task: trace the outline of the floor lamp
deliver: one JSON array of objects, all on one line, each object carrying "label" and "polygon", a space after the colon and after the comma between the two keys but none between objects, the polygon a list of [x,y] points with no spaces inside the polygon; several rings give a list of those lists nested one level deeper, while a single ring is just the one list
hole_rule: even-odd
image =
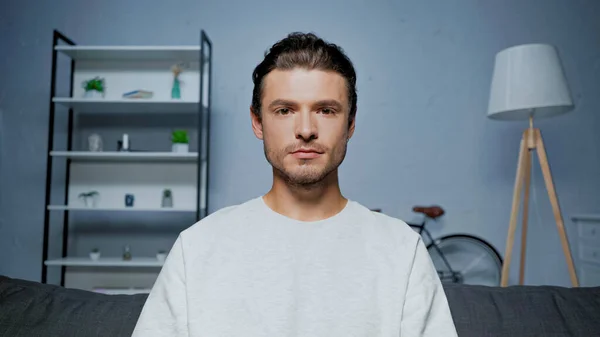
[{"label": "floor lamp", "polygon": [[524,187],[520,267],[519,274],[519,283],[523,285],[527,237],[528,207],[529,197],[532,151],[537,153],[565,257],[573,286],[578,287],[578,282],[558,200],[546,152],[540,130],[533,127],[533,120],[551,117],[566,113],[572,110],[574,106],[558,53],[555,47],[545,44],[529,44],[511,47],[501,51],[496,55],[491,85],[488,112],[488,118],[496,120],[529,121],[529,128],[524,131],[521,139],[507,240],[500,286],[507,287],[521,195]]}]

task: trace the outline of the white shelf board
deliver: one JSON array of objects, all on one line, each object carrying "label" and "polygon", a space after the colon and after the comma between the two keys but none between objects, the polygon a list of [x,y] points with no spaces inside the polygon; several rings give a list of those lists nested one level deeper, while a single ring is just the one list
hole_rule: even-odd
[{"label": "white shelf board", "polygon": [[198,153],[194,152],[183,153],[169,152],[110,152],[72,151],[51,151],[49,155],[56,157],[63,157],[78,161],[103,161],[114,162],[131,161],[138,162],[149,161],[172,162],[195,162],[198,157]]},{"label": "white shelf board", "polygon": [[60,266],[83,267],[161,267],[164,262],[152,257],[141,257],[133,258],[130,260],[124,260],[119,257],[102,257],[97,260],[93,260],[88,257],[65,257],[67,258],[54,259],[45,261],[45,265],[50,266]]},{"label": "white shelf board", "polygon": [[187,62],[191,61],[199,62],[201,49],[200,45],[180,46],[101,46],[62,45],[54,47],[56,51],[63,53],[75,60],[129,60],[133,61],[156,60],[167,60],[176,62],[180,61]]},{"label": "white shelf board", "polygon": [[81,112],[120,113],[128,112],[141,113],[198,113],[200,103],[192,101],[172,100],[135,99],[93,99],[62,97],[54,97],[53,102],[75,110]]},{"label": "white shelf board", "polygon": [[47,205],[48,210],[55,211],[126,211],[133,212],[131,211],[144,212],[196,212],[196,209],[186,208],[162,208],[158,207],[154,208],[128,207],[103,207],[79,206],[57,205]]},{"label": "white shelf board", "polygon": [[571,216],[571,220],[572,219],[575,221],[600,221],[600,213],[595,213],[597,214],[592,213],[588,213],[586,214],[578,214]]},{"label": "white shelf board", "polygon": [[94,292],[103,294],[108,295],[129,295],[144,294],[148,294],[152,291],[151,290],[150,288],[96,288],[92,290]]}]

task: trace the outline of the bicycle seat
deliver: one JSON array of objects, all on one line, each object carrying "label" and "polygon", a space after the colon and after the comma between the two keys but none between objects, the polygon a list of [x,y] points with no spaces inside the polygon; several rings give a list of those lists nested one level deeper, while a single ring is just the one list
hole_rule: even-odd
[{"label": "bicycle seat", "polygon": [[414,212],[421,213],[425,214],[428,217],[434,219],[439,217],[443,215],[445,212],[440,206],[414,206],[413,209]]}]

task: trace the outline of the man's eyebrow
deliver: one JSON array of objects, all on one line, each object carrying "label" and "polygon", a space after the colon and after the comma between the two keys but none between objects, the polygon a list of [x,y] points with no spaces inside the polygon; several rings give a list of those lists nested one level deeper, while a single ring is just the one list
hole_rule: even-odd
[{"label": "man's eyebrow", "polygon": [[273,108],[276,106],[281,106],[281,105],[285,106],[289,106],[296,105],[296,103],[290,100],[282,99],[274,99],[268,106],[268,108],[272,109]]},{"label": "man's eyebrow", "polygon": [[[338,101],[334,99],[327,99],[325,100],[321,100],[317,101],[312,105],[317,106],[332,106],[340,111],[343,107],[343,105]],[[268,106],[269,110],[277,106],[293,106],[297,105],[297,103],[293,101],[284,99],[274,99]]]},{"label": "man's eyebrow", "polygon": [[338,101],[333,99],[330,99],[326,100],[321,100],[316,102],[315,105],[320,106],[332,106],[336,108],[341,110],[343,108],[342,104]]}]

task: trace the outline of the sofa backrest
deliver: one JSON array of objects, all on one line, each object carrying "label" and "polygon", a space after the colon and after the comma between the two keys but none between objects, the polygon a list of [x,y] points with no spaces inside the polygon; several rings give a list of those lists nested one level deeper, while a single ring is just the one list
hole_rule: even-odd
[{"label": "sofa backrest", "polygon": [[[506,288],[458,285],[444,285],[459,337],[524,336],[600,336],[600,288],[566,288],[546,286],[515,286]],[[129,337],[132,333],[147,295],[106,295],[4,277],[0,276],[0,336],[44,336]]]},{"label": "sofa backrest", "polygon": [[0,336],[22,337],[43,336],[79,337],[83,336],[96,337],[104,336],[119,337],[130,337],[132,333],[147,295],[105,295],[87,291],[72,289],[22,280],[8,278],[0,276]]},{"label": "sofa backrest", "polygon": [[457,285],[444,285],[445,292],[447,296],[454,321],[460,337],[522,336],[600,336],[600,287],[594,288],[572,288],[548,286],[525,286],[493,287]]}]

